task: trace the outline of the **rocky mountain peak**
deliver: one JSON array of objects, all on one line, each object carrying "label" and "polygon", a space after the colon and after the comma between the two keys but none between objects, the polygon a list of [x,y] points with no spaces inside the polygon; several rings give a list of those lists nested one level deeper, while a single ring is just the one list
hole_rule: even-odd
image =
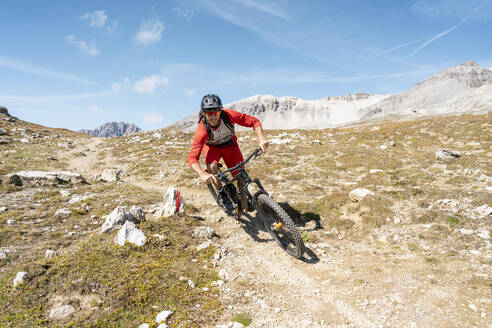
[{"label": "rocky mountain peak", "polygon": [[0,114],[2,114],[10,116],[10,114],[8,112],[7,108],[3,106],[0,106]]},{"label": "rocky mountain peak", "polygon": [[134,133],[141,131],[142,130],[133,123],[117,122],[108,122],[93,130],[86,130],[84,129],[79,131],[79,132],[91,135],[97,137],[115,137],[122,136]]},{"label": "rocky mountain peak", "polygon": [[468,61],[440,72],[434,75],[416,85],[418,85],[431,83],[435,81],[455,80],[471,88],[478,88],[486,84],[492,83],[492,67],[483,67],[476,63],[472,61]]}]

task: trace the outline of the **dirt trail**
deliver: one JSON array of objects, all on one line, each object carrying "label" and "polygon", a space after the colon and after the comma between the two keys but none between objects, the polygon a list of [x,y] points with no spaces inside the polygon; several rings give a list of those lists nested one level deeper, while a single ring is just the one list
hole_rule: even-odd
[{"label": "dirt trail", "polygon": [[[225,307],[225,312],[213,326],[226,323],[237,313],[248,313],[252,320],[251,327],[470,327],[492,327],[489,316],[491,311],[490,296],[487,290],[471,291],[462,282],[475,278],[465,269],[449,260],[437,263],[426,262],[423,257],[395,247],[395,243],[382,243],[370,236],[361,238],[338,236],[327,238],[328,242],[307,243],[308,249],[304,261],[297,260],[284,253],[263,229],[254,216],[244,216],[238,219],[227,217],[215,206],[206,191],[181,188],[184,199],[202,210],[198,215],[205,219],[205,224],[212,226],[220,237],[213,239],[222,257],[216,263],[226,282],[221,289],[221,300]],[[78,143],[66,158],[87,148],[87,157],[67,160],[71,169],[93,175],[99,173],[95,167],[103,139],[94,138],[85,143]],[[164,192],[172,181],[136,180],[125,180],[142,188]],[[400,228],[400,233],[411,235],[416,227],[406,226]],[[111,160],[108,153],[105,160],[108,164]]]}]

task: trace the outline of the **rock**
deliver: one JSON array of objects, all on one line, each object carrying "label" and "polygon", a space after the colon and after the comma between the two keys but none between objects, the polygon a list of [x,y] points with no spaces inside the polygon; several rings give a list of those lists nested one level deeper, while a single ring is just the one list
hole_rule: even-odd
[{"label": "rock", "polygon": [[376,195],[371,191],[367,189],[362,188],[358,188],[353,190],[349,193],[349,197],[352,201],[357,202],[361,201],[364,197],[368,196],[372,196]]},{"label": "rock", "polygon": [[56,186],[62,184],[85,184],[87,183],[85,179],[81,174],[65,171],[52,172],[36,171],[19,171],[21,172],[12,173],[7,175],[11,184],[14,184],[19,186],[23,185],[38,186]]},{"label": "rock", "polygon": [[57,218],[67,217],[71,215],[72,213],[72,211],[68,208],[63,208],[58,210],[57,210],[54,215]]},{"label": "rock", "polygon": [[19,285],[24,283],[24,278],[27,274],[27,272],[18,272],[13,282],[13,286],[15,287]]},{"label": "rock", "polygon": [[27,138],[23,138],[19,140],[21,141],[19,142],[24,143],[29,143],[30,142]]},{"label": "rock", "polygon": [[136,245],[136,246],[140,246],[144,245],[146,241],[146,237],[144,233],[136,227],[134,223],[130,221],[126,221],[121,228],[115,237],[114,242],[123,247],[127,241]]},{"label": "rock", "polygon": [[168,217],[173,215],[176,213],[180,214],[184,212],[184,207],[185,203],[180,192],[171,185],[164,196],[163,202],[160,208],[157,209],[156,214],[156,218],[164,217]]},{"label": "rock", "polygon": [[481,232],[476,234],[476,235],[481,238],[487,240],[491,239],[490,238],[490,232],[487,230],[482,230],[484,231],[479,231]]},{"label": "rock", "polygon": [[149,324],[145,323],[143,324],[142,324],[137,328],[149,328]]},{"label": "rock", "polygon": [[130,209],[130,213],[134,215],[138,222],[142,222],[146,220],[145,215],[145,214],[142,208],[135,205],[133,205]]},{"label": "rock", "polygon": [[9,116],[11,115],[9,114],[7,108],[4,106],[0,106],[0,114],[3,114]]},{"label": "rock", "polygon": [[14,225],[16,222],[17,221],[13,219],[9,219],[8,221],[7,219],[7,225]]},{"label": "rock", "polygon": [[232,328],[243,328],[246,327],[242,324],[238,322],[234,322]]},{"label": "rock", "polygon": [[50,249],[46,250],[45,255],[46,258],[52,258],[56,256],[57,255],[56,251],[52,250],[48,250]]},{"label": "rock", "polygon": [[383,172],[383,170],[379,169],[372,169],[368,172],[371,174],[378,173],[379,172]]},{"label": "rock", "polygon": [[74,204],[79,202],[93,197],[95,195],[88,193],[90,194],[82,195],[75,195],[67,202],[70,204]]},{"label": "rock", "polygon": [[459,229],[459,232],[464,235],[470,235],[474,233],[474,230],[468,229]]},{"label": "rock", "polygon": [[109,215],[103,217],[106,219],[101,228],[102,233],[111,231],[115,230],[125,223],[126,221],[130,221],[134,223],[139,223],[140,221],[134,214],[127,210],[127,206],[119,206],[113,210]]},{"label": "rock", "polygon": [[200,251],[205,249],[211,246],[211,241],[209,240],[205,242],[204,242],[198,246],[197,247],[197,251]]},{"label": "rock", "polygon": [[159,328],[169,328],[169,326],[167,324],[163,323],[161,324],[160,324],[156,327]]},{"label": "rock", "polygon": [[12,141],[13,140],[7,137],[0,137],[0,144],[10,144]]},{"label": "rock", "polygon": [[212,239],[215,235],[214,229],[208,226],[201,226],[196,228],[195,228],[193,232],[193,237],[200,239]]},{"label": "rock", "polygon": [[490,207],[486,204],[483,205],[474,209],[473,211],[480,216],[480,217],[485,218],[491,215],[492,215],[492,207]]},{"label": "rock", "polygon": [[193,290],[196,286],[195,284],[194,281],[190,280],[189,281],[188,279],[188,284]]},{"label": "rock", "polygon": [[0,259],[4,259],[7,258],[7,254],[11,252],[10,251],[9,249],[1,249],[0,252]]},{"label": "rock", "polygon": [[175,312],[171,311],[161,311],[156,317],[156,323],[160,324],[161,323],[165,322],[167,319],[171,317],[171,315]]},{"label": "rock", "polygon": [[434,202],[431,207],[435,207],[436,206],[441,208],[452,212],[453,213],[458,213],[464,210],[463,206],[459,201],[452,199],[441,199]]},{"label": "rock", "polygon": [[120,180],[120,176],[122,172],[122,170],[120,169],[105,169],[102,173],[97,175],[95,179],[96,182],[102,181],[103,182],[114,182],[118,180]]},{"label": "rock", "polygon": [[227,272],[223,269],[219,270],[218,274],[221,279],[225,281],[227,281],[229,277],[228,276]]},{"label": "rock", "polygon": [[451,161],[462,156],[460,152],[449,149],[441,148],[443,149],[440,149],[436,150],[435,154],[435,158],[442,161],[447,162]]},{"label": "rock", "polygon": [[75,308],[73,306],[69,305],[65,305],[53,309],[50,311],[49,318],[52,319],[62,319],[68,316],[74,312],[75,312]]},{"label": "rock", "polygon": [[67,197],[71,195],[70,191],[66,190],[60,190],[60,195],[63,197]]},{"label": "rock", "polygon": [[2,213],[8,211],[8,208],[6,207],[0,207],[0,213]]},{"label": "rock", "polygon": [[0,136],[6,135],[7,134],[7,130],[6,130],[2,128],[0,128]]}]

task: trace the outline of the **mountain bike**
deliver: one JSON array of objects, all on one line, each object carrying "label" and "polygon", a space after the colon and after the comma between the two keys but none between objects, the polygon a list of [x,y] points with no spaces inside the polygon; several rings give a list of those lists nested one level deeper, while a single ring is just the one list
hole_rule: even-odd
[{"label": "mountain bike", "polygon": [[[231,216],[235,214],[239,216],[247,211],[257,210],[257,217],[259,217],[266,229],[277,243],[290,255],[298,259],[302,257],[305,247],[299,232],[293,221],[283,208],[278,205],[269,195],[257,177],[253,181],[243,166],[252,159],[255,159],[263,153],[259,148],[253,151],[246,159],[235,166],[227,169],[216,174],[217,179],[222,182],[224,189],[234,205],[235,209],[232,213],[223,205],[222,200],[215,186],[211,183],[207,185],[211,194],[217,203],[227,214]],[[232,172],[237,171],[239,172],[233,177]],[[251,187],[254,193],[250,192]],[[221,163],[218,167],[222,167]]]}]

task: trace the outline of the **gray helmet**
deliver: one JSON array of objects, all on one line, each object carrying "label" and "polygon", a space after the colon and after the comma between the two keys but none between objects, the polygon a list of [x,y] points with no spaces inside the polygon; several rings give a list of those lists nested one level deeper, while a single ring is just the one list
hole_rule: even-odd
[{"label": "gray helmet", "polygon": [[217,95],[213,94],[207,94],[202,98],[201,103],[201,110],[204,112],[210,111],[214,111],[222,109],[223,107],[221,100]]}]

